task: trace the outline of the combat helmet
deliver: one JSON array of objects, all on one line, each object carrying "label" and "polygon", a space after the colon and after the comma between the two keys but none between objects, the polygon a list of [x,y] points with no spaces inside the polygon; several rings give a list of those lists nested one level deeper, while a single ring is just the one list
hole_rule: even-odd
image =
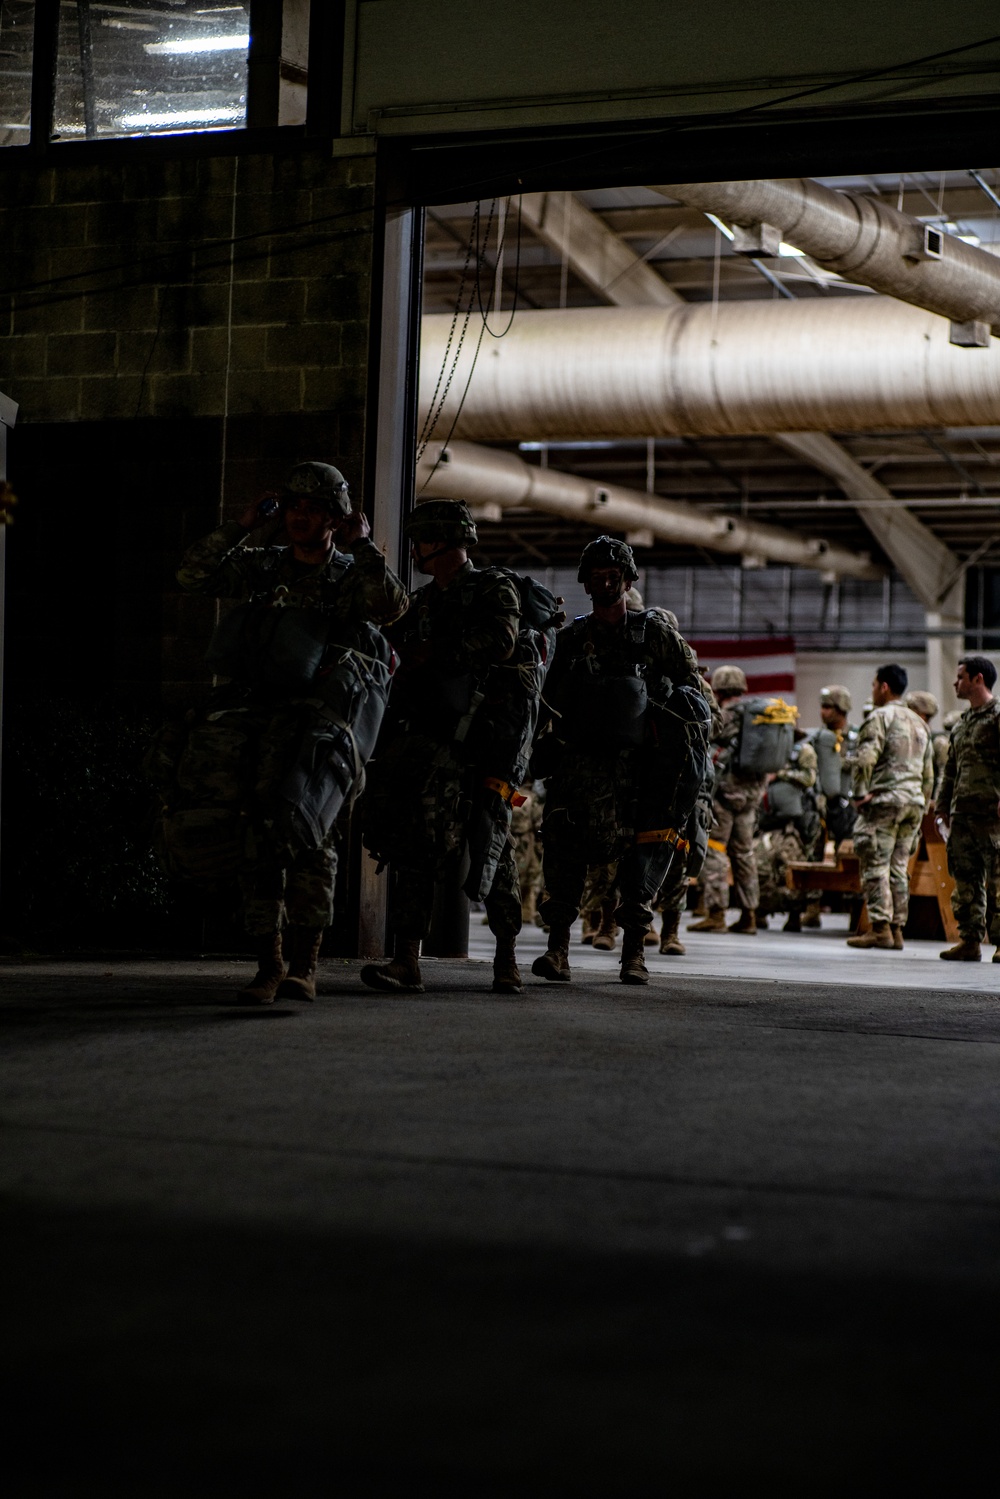
[{"label": "combat helmet", "polygon": [[742,669],[737,666],[729,664],[725,664],[717,667],[711,674],[710,684],[714,692],[733,692],[742,694],[747,692],[748,688],[747,679]]},{"label": "combat helmet", "polygon": [[419,503],[403,525],[404,533],[410,540],[439,541],[451,546],[475,546],[478,541],[477,529],[470,508],[464,501],[451,499],[432,499]]},{"label": "combat helmet", "polygon": [[581,556],[578,573],[578,581],[585,584],[594,569],[616,567],[621,568],[626,590],[638,580],[638,573],[632,548],[625,542],[606,535],[601,535],[587,545]]},{"label": "combat helmet", "polygon": [[290,470],[283,488],[283,503],[287,506],[300,497],[314,498],[325,503],[333,515],[343,518],[350,514],[352,510],[347,482],[339,469],[324,462],[309,460],[297,464]]},{"label": "combat helmet", "polygon": [[934,718],[939,713],[939,705],[937,699],[929,692],[921,690],[914,690],[906,694],[904,698],[904,705],[928,720]]},{"label": "combat helmet", "polygon": [[838,684],[832,684],[821,689],[819,700],[821,706],[830,706],[845,714],[851,712],[852,702],[850,691],[846,686]]}]

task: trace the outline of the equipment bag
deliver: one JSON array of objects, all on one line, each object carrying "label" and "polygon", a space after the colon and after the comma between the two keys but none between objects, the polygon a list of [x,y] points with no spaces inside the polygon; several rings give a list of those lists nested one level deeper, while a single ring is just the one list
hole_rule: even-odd
[{"label": "equipment bag", "polygon": [[255,601],[236,606],[223,617],[213,633],[205,659],[212,671],[236,681],[265,685],[291,691],[311,683],[322,664],[328,643],[330,625],[327,616],[318,611],[292,607],[278,607],[267,601]]},{"label": "equipment bag", "polygon": [[779,698],[754,696],[745,698],[738,704],[741,714],[741,729],[735,757],[734,768],[743,774],[760,775],[779,772],[788,763],[794,744],[794,727],[798,714],[798,709]]},{"label": "equipment bag", "polygon": [[775,780],[768,785],[765,797],[765,816],[762,821],[767,820],[770,826],[784,825],[787,821],[802,817],[805,807],[803,789],[795,783],[783,780]]},{"label": "equipment bag", "polygon": [[292,761],[268,801],[276,843],[293,853],[323,848],[347,799],[361,789],[364,766],[373,751],[386,706],[395,659],[391,646],[379,630],[365,623],[352,632],[340,631],[340,640],[327,648],[334,658],[315,679],[309,697],[301,702],[301,730]]},{"label": "equipment bag", "polygon": [[569,627],[578,646],[568,672],[567,695],[560,733],[568,742],[600,752],[612,752],[641,746],[647,739],[650,701],[645,678],[646,650],[645,645],[646,613],[630,612],[625,617],[625,632],[620,658],[610,671],[597,657],[590,636],[591,615],[577,617]]},{"label": "equipment bag", "polygon": [[828,797],[840,796],[843,791],[843,780],[844,764],[842,751],[846,743],[846,736],[826,728],[822,728],[814,734],[812,741],[817,755],[819,789]]}]

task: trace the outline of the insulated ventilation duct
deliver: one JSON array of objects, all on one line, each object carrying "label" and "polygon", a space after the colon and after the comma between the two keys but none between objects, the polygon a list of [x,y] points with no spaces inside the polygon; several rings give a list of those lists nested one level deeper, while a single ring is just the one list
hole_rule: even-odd
[{"label": "insulated ventilation duct", "polygon": [[905,214],[873,197],[831,189],[808,178],[658,185],[653,190],[723,219],[738,230],[733,248],[757,256],[777,254],[781,239],[810,256],[818,266],[951,320],[951,340],[958,345],[982,347],[988,343],[990,330],[1000,334],[1000,259],[934,226]]},{"label": "insulated ventilation duct", "polygon": [[[483,340],[473,373],[476,339],[466,338],[432,434],[487,442],[840,431],[1000,424],[1000,344],[993,342],[973,357],[949,344],[947,324],[932,314],[892,299],[874,297],[856,301],[840,298],[807,301],[704,303],[672,308],[607,307],[519,312],[505,338]],[[439,313],[423,318],[420,366],[420,408],[423,421],[445,362],[452,317]]]},{"label": "insulated ventilation duct", "polygon": [[644,531],[661,540],[736,555],[864,579],[878,579],[884,573],[869,557],[822,540],[731,515],[713,514],[684,503],[670,501],[619,486],[595,484],[581,477],[527,463],[515,453],[455,441],[429,444],[418,465],[416,479],[417,502],[433,498],[460,498],[474,505],[497,505],[502,509],[524,507],[600,529],[626,532]]}]

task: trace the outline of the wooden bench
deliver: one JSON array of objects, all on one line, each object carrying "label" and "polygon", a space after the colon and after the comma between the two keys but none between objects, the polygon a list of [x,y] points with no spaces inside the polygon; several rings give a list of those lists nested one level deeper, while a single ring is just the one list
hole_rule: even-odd
[{"label": "wooden bench", "polygon": [[[938,830],[932,812],[924,815],[917,846],[909,861],[910,910],[906,928],[906,935],[958,942],[959,936],[951,904],[951,895],[956,883],[948,873],[946,845]],[[864,933],[870,925],[863,900],[860,877],[860,862],[848,839],[838,848],[835,863],[795,861],[787,865],[786,880],[789,888],[803,893],[809,891],[840,892],[862,901],[856,929]]]}]

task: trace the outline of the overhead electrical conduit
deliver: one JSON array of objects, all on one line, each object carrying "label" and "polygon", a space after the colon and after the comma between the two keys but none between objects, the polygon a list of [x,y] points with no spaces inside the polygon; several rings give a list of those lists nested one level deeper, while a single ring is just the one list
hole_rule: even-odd
[{"label": "overhead electrical conduit", "polygon": [[417,499],[460,498],[474,504],[498,504],[503,508],[525,507],[567,519],[617,531],[647,530],[661,540],[817,570],[832,574],[867,579],[879,579],[884,572],[866,556],[828,542],[734,516],[708,513],[695,507],[613,485],[598,485],[581,477],[528,463],[511,452],[454,440],[446,446],[439,442],[428,445],[418,466],[416,478]]},{"label": "overhead electrical conduit", "polygon": [[[480,441],[539,440],[754,434],[991,425],[1000,424],[1000,342],[973,356],[948,344],[948,326],[932,314],[893,299],[872,297],[854,301],[843,298],[691,304],[674,308],[607,307],[520,311],[506,336],[483,345],[470,381],[474,342],[467,339],[452,378],[449,397],[436,424],[438,433]],[[452,320],[446,313],[422,319],[420,405],[423,418],[441,370]]]},{"label": "overhead electrical conduit", "polygon": [[811,179],[768,180],[657,185],[653,190],[685,204],[713,214],[739,229],[733,248],[754,255],[777,255],[780,239],[802,251],[823,268],[951,320],[951,339],[958,345],[984,347],[989,341],[989,331],[1000,335],[1000,259],[934,225],[927,224],[870,196],[831,189]]}]

